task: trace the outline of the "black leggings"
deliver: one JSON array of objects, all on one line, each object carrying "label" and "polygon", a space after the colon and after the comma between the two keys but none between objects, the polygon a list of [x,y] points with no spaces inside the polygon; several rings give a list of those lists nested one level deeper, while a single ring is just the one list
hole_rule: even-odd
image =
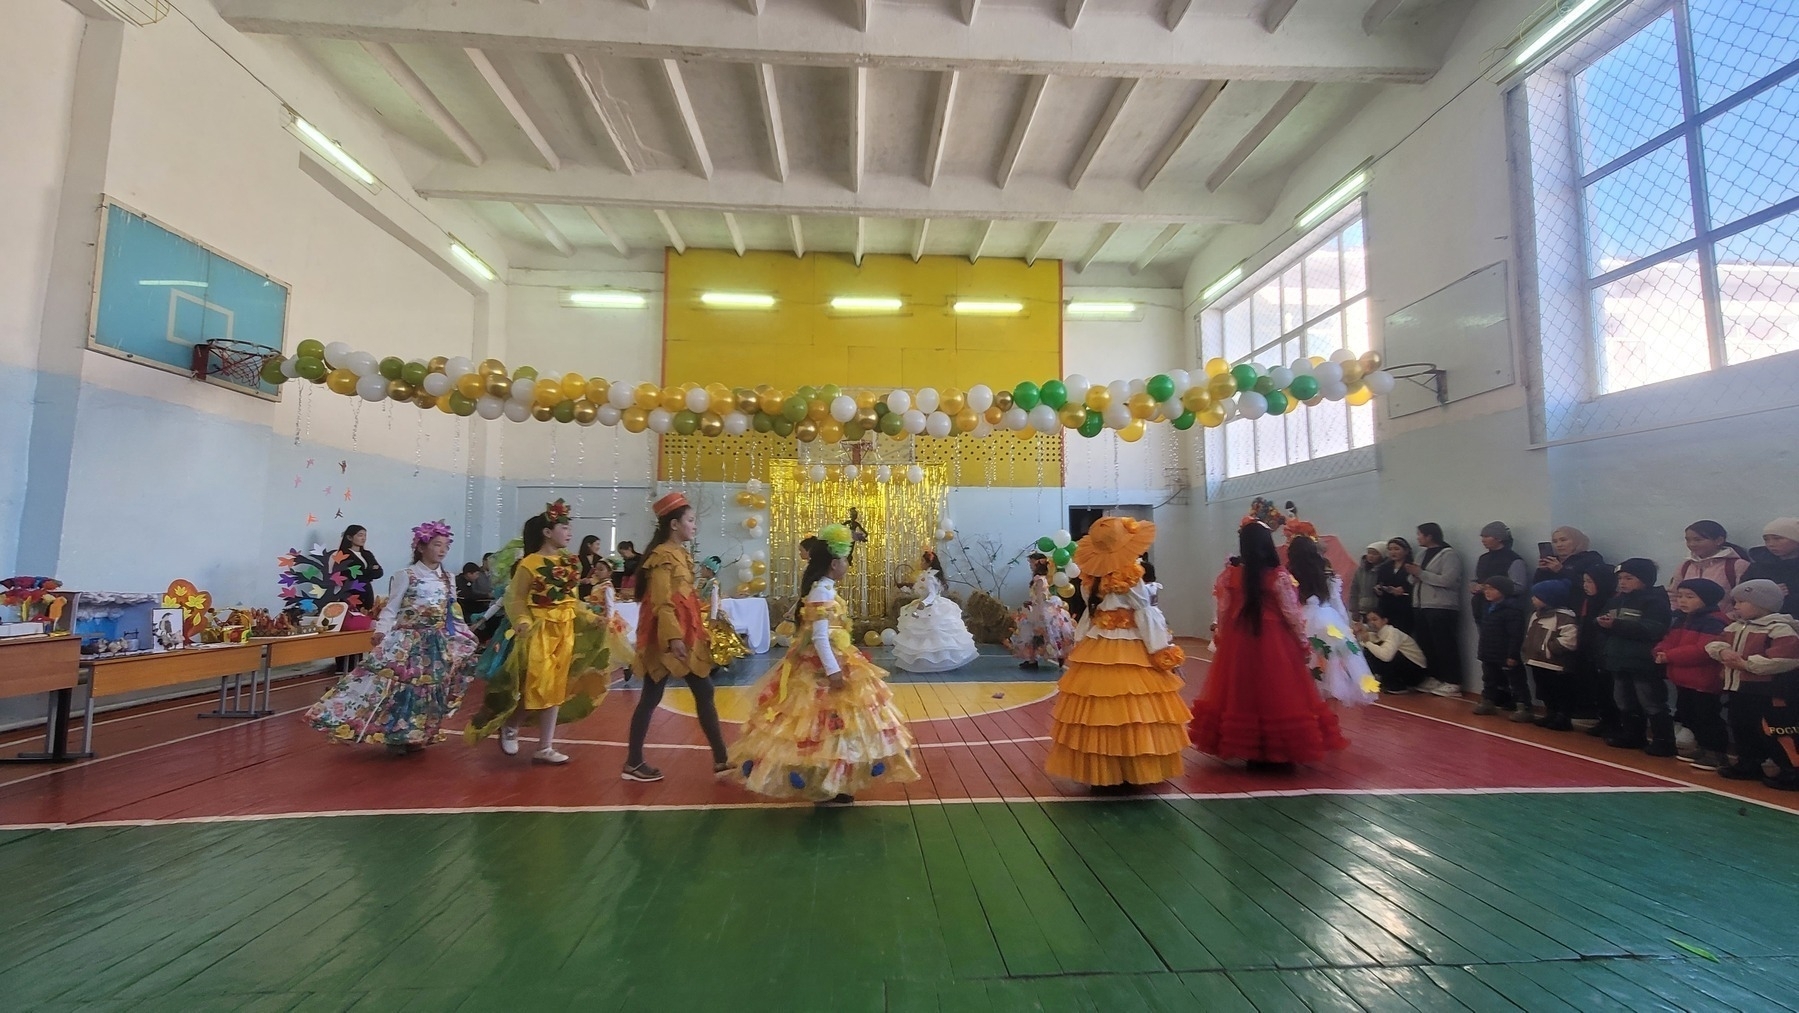
[{"label": "black leggings", "polygon": [[[643,763],[643,747],[651,720],[662,699],[666,686],[670,679],[655,680],[646,676],[643,681],[643,687],[630,723],[627,765],[634,766]],[[683,677],[695,700],[696,716],[711,747],[715,763],[726,762],[727,751],[715,705],[713,684],[708,677],[690,676]]]}]

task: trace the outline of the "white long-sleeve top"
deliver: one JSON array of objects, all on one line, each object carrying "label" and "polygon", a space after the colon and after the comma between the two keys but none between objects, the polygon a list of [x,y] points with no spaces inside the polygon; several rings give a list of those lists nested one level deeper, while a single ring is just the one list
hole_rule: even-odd
[{"label": "white long-sleeve top", "polygon": [[454,590],[448,574],[439,566],[430,566],[422,562],[412,564],[392,575],[387,599],[375,625],[375,630],[385,636],[393,630],[398,621],[401,608],[407,604],[407,594],[411,595],[411,607],[441,607],[447,615],[446,626],[454,632],[459,630],[466,634],[467,626],[456,619]]},{"label": "white long-sleeve top", "polygon": [[[1124,594],[1106,594],[1096,609],[1089,609],[1082,617],[1077,627],[1077,638],[1098,637],[1110,639],[1140,639],[1151,654],[1173,645],[1173,640],[1162,611],[1151,604],[1149,587],[1140,581]],[[1122,609],[1132,610],[1135,622],[1132,628],[1116,630],[1099,629],[1091,620],[1096,611],[1108,611]]]},{"label": "white long-sleeve top", "polygon": [[[831,625],[828,619],[819,618],[810,623],[810,635],[815,649],[826,674],[833,677],[843,669],[831,646]],[[836,596],[834,581],[829,578],[822,578],[816,583],[807,597],[806,602],[814,604],[830,603]]]}]

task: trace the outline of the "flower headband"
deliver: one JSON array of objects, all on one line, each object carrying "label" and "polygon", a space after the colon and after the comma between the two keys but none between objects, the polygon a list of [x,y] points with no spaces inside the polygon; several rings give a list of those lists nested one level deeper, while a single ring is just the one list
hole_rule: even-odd
[{"label": "flower headband", "polygon": [[816,536],[826,544],[833,556],[837,558],[846,558],[852,553],[854,546],[854,535],[846,525],[834,523],[820,529]]},{"label": "flower headband", "polygon": [[553,502],[548,504],[542,515],[547,525],[552,527],[570,522],[571,512],[565,501],[560,498]]},{"label": "flower headband", "polygon": [[415,547],[427,544],[436,537],[442,537],[448,542],[453,542],[453,531],[443,519],[429,521],[416,526],[412,531],[412,543]]}]

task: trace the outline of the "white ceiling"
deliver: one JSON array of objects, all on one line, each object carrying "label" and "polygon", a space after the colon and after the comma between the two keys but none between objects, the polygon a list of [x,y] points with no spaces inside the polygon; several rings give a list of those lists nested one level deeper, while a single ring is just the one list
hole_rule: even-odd
[{"label": "white ceiling", "polygon": [[505,240],[513,265],[543,269],[610,268],[660,255],[663,247],[1045,258],[1126,270],[1150,284],[1178,284],[1188,260],[1219,225],[1264,220],[1290,169],[1382,88],[1415,86],[1433,75],[1471,0],[481,0],[214,0],[227,20],[243,31],[284,37],[391,130],[413,188],[432,200],[462,202]]}]

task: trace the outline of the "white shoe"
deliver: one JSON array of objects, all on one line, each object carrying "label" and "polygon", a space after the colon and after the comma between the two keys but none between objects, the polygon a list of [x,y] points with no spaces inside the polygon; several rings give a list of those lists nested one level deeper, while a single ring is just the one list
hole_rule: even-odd
[{"label": "white shoe", "polygon": [[498,738],[500,749],[504,754],[509,756],[518,754],[519,749],[518,740],[518,729],[509,727],[501,727]]},{"label": "white shoe", "polygon": [[570,757],[551,747],[546,747],[533,754],[532,759],[534,763],[553,765],[561,765],[569,762]]}]

